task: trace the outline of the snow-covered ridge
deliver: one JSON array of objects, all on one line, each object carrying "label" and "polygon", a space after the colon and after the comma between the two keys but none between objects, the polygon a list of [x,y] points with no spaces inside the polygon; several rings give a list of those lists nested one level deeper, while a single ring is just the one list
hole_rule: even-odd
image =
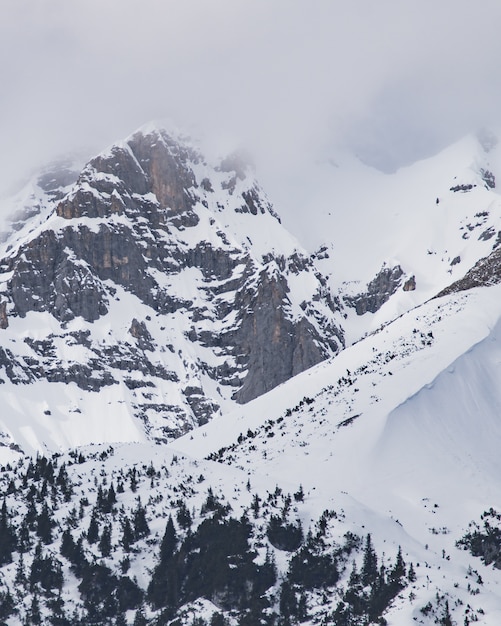
[{"label": "snow-covered ridge", "polygon": [[[156,128],[134,134],[88,162],[72,186],[47,200],[6,243],[0,266],[3,388],[8,396],[4,427],[10,441],[28,451],[46,446],[50,449],[104,440],[168,439],[210,419],[224,408],[250,399],[336,352],[343,346],[340,306],[331,295],[322,276],[296,240],[284,229],[249,167],[235,155],[211,165],[196,148]],[[110,406],[117,406],[117,422],[98,430],[82,428],[88,406],[99,407],[106,392]],[[29,433],[15,427],[19,417],[10,386],[27,385],[22,411],[36,416]],[[57,416],[58,434],[46,430],[47,415]],[[268,346],[280,345],[280,354]],[[120,430],[120,420],[129,425]],[[60,403],[49,398],[65,398]]]},{"label": "snow-covered ridge", "polygon": [[370,284],[384,269],[400,268],[401,277],[385,297],[379,297],[376,310],[360,316],[348,305],[345,327],[348,344],[434,296],[453,282],[461,279],[478,260],[489,255],[498,242],[498,234],[501,230],[501,208],[498,185],[501,175],[501,149],[494,135],[487,143],[485,134],[468,136],[434,156],[401,169],[392,174],[385,174],[365,165],[351,155],[341,153],[334,156],[335,165],[330,160],[304,165],[301,174],[293,172],[285,185],[276,190],[271,184],[270,195],[281,212],[285,226],[298,237],[310,253],[315,255],[317,265],[329,281],[330,286],[353,304],[356,296],[370,295]]}]

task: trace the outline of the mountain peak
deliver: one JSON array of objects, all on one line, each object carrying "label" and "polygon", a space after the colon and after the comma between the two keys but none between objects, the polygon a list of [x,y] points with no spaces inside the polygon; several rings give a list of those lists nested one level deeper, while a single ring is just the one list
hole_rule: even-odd
[{"label": "mountain peak", "polygon": [[[235,156],[214,167],[192,146],[156,127],[136,132],[89,161],[63,196],[46,196],[45,220],[18,237],[0,265],[1,324],[11,357],[27,383],[42,379],[50,386],[73,382],[76,386],[70,405],[79,406],[82,391],[92,395],[106,389],[118,403],[123,396],[130,417],[155,440],[165,440],[209,419],[224,406],[248,401],[303,370],[336,353],[343,344],[340,309],[325,291],[325,281],[296,241],[283,229],[268,199],[245,163]],[[28,333],[26,349],[20,352],[15,344],[19,332]],[[41,339],[31,340],[27,327],[40,324]],[[20,382],[12,367],[6,369],[9,386]],[[63,404],[57,410],[63,415],[71,410]]]}]

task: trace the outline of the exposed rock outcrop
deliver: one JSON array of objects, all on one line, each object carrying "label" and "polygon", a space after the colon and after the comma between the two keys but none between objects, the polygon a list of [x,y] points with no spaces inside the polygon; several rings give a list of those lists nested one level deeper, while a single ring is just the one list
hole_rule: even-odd
[{"label": "exposed rock outcrop", "polygon": [[490,255],[480,260],[466,273],[464,277],[453,283],[438,293],[435,297],[439,297],[481,286],[487,286],[497,284],[501,282],[501,248],[496,248]]},{"label": "exposed rock outcrop", "polygon": [[[66,194],[56,193],[56,181],[45,181],[52,195],[46,202],[53,207],[45,221],[28,236],[13,240],[10,251],[0,263],[0,330],[9,333],[9,319],[49,313],[57,323],[44,339],[27,336],[28,354],[16,353],[15,338],[6,335],[0,365],[5,379],[17,384],[41,380],[76,384],[80,389],[93,392],[105,388],[122,388],[128,403],[151,437],[164,440],[210,419],[224,401],[247,402],[307,368],[336,353],[343,346],[340,307],[308,256],[291,245],[267,198],[242,161],[233,158],[211,167],[196,149],[161,130],[137,133],[89,162]],[[258,220],[255,231],[275,229],[274,250],[256,254],[246,226],[239,227],[238,220]],[[305,289],[312,295],[304,301]]]},{"label": "exposed rock outcrop", "polygon": [[389,267],[383,266],[379,273],[375,277],[367,286],[366,291],[355,296],[348,296],[344,298],[345,302],[356,310],[357,315],[362,315],[368,312],[374,313],[379,310],[384,303],[395,293],[400,286],[404,273],[400,265],[393,267]]}]

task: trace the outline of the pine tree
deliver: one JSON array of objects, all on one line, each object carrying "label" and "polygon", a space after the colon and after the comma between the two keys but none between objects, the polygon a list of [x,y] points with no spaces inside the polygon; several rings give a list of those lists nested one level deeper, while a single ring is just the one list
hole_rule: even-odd
[{"label": "pine tree", "polygon": [[443,615],[439,623],[440,623],[441,626],[453,626],[453,623],[452,618],[450,613],[448,600],[446,600]]},{"label": "pine tree", "polygon": [[30,623],[36,625],[42,624],[42,620],[39,603],[38,597],[36,593],[32,597],[31,607],[29,612],[30,616]]},{"label": "pine tree", "polygon": [[99,485],[98,488],[96,500],[96,507],[98,511],[104,513],[104,503],[105,499],[102,487],[103,486]]},{"label": "pine tree", "polygon": [[36,526],[36,530],[38,537],[42,540],[44,544],[49,545],[53,540],[52,535],[52,531],[54,524],[51,517],[51,513],[48,508],[47,504],[44,504],[40,513],[37,519]]},{"label": "pine tree", "polygon": [[293,589],[287,579],[282,585],[280,594],[279,607],[279,613],[281,617],[285,619],[285,623],[290,622],[290,617],[296,615],[297,609],[297,603],[295,594]]},{"label": "pine tree", "polygon": [[394,583],[399,584],[402,578],[404,578],[406,574],[406,566],[402,556],[401,546],[399,546],[395,564],[391,572],[391,578]]},{"label": "pine tree", "polygon": [[22,553],[28,553],[32,545],[32,539],[31,539],[29,527],[25,518],[19,527],[17,543],[18,545],[18,550]]},{"label": "pine tree", "polygon": [[111,553],[111,527],[109,524],[104,527],[99,543],[99,548],[103,557],[108,557]]},{"label": "pine tree", "polygon": [[107,514],[111,513],[113,511],[113,507],[116,502],[116,495],[115,490],[112,483],[110,487],[106,493],[105,493],[101,487],[99,488],[98,497],[98,507],[102,513]]},{"label": "pine tree", "polygon": [[251,507],[253,511],[254,518],[258,519],[256,518],[259,516],[260,506],[260,499],[257,493],[254,495]]},{"label": "pine tree", "polygon": [[412,562],[409,567],[408,574],[408,581],[412,583],[416,581],[416,574]]},{"label": "pine tree", "polygon": [[222,614],[218,612],[214,612],[211,618],[210,626],[228,626],[228,623],[223,614]]},{"label": "pine tree", "polygon": [[147,620],[144,613],[144,608],[142,605],[141,607],[137,609],[135,616],[134,623],[133,621],[133,626],[146,626],[147,624]]},{"label": "pine tree", "polygon": [[56,484],[60,486],[62,491],[64,492],[66,488],[68,481],[68,475],[66,469],[66,465],[62,464],[59,471],[58,475],[56,479]]},{"label": "pine tree", "polygon": [[215,511],[218,505],[218,501],[214,495],[213,491],[211,487],[208,487],[207,497],[202,507],[201,511],[203,516],[206,512]]},{"label": "pine tree", "polygon": [[140,498],[138,500],[138,505],[135,511],[134,510],[133,523],[135,540],[138,540],[148,536],[150,533],[150,529],[146,517],[146,509],[142,506]]},{"label": "pine tree", "polygon": [[303,502],[304,500],[304,492],[303,487],[301,484],[297,492],[295,493],[294,494],[294,499],[298,502]]},{"label": "pine tree", "polygon": [[123,613],[119,613],[116,618],[115,621],[114,626],[127,626],[127,622],[128,623],[124,614]]},{"label": "pine tree", "polygon": [[[4,593],[0,593],[0,620],[5,620],[6,620],[14,613],[16,608],[16,604],[9,590]],[[4,622],[2,621],[2,625]]]},{"label": "pine tree", "polygon": [[97,542],[99,538],[99,526],[97,516],[97,512],[95,508],[92,513],[87,532],[87,539],[90,544],[93,544]]},{"label": "pine tree", "polygon": [[134,494],[137,490],[138,483],[137,478],[137,471],[135,467],[134,466],[130,472],[129,471],[130,479],[130,489]]},{"label": "pine tree", "polygon": [[126,552],[129,552],[131,547],[135,541],[135,537],[130,521],[128,517],[124,517],[122,524],[122,537],[121,542],[123,547]]},{"label": "pine tree", "polygon": [[18,587],[23,586],[26,582],[26,575],[24,565],[24,558],[21,552],[16,568],[15,583]]},{"label": "pine tree", "polygon": [[107,499],[110,506],[113,507],[113,506],[116,502],[116,495],[114,487],[112,482],[108,491]]},{"label": "pine tree", "polygon": [[160,549],[160,561],[164,562],[173,555],[176,549],[177,545],[177,536],[174,524],[170,515],[169,517],[161,544]]},{"label": "pine tree", "polygon": [[12,553],[16,547],[16,540],[14,531],[9,522],[9,518],[5,499],[4,498],[0,514],[0,566],[7,564],[12,562]]},{"label": "pine tree", "polygon": [[360,576],[358,573],[356,563],[357,562],[353,561],[352,570],[350,574],[349,582],[348,583],[349,587],[354,587],[359,585],[360,583]]},{"label": "pine tree", "polygon": [[441,618],[439,624],[441,624],[441,626],[453,626],[453,623],[451,615],[449,609],[449,602],[447,599],[445,602],[444,613]]},{"label": "pine tree", "polygon": [[176,518],[178,523],[180,527],[186,530],[191,527],[192,521],[191,515],[184,501],[179,499],[178,504],[178,509]]},{"label": "pine tree", "polygon": [[43,502],[47,497],[48,489],[48,484],[46,479],[44,479],[42,486],[38,495],[38,500],[39,502]]},{"label": "pine tree", "polygon": [[52,611],[52,615],[49,616],[49,623],[53,626],[72,626],[72,622],[70,622],[66,616],[64,609],[64,601],[60,593],[54,597],[47,602],[47,608]]},{"label": "pine tree", "polygon": [[70,530],[67,527],[62,534],[60,551],[61,555],[68,559],[68,560],[72,562],[74,557],[75,549],[75,543],[72,535]]},{"label": "pine tree", "polygon": [[35,505],[34,498],[28,496],[28,507],[27,512],[24,519],[26,525],[30,530],[34,530],[36,526],[37,514],[36,506]]},{"label": "pine tree", "polygon": [[377,560],[377,556],[372,545],[371,535],[369,533],[366,538],[366,542],[365,546],[361,576],[362,582],[365,586],[374,582],[378,574]]}]

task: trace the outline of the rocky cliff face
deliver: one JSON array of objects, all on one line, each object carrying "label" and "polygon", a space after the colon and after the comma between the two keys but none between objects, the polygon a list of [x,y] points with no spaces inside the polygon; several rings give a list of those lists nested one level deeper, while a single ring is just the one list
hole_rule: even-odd
[{"label": "rocky cliff face", "polygon": [[[191,144],[156,128],[137,133],[89,162],[81,171],[75,183],[66,188],[51,189],[38,207],[8,240],[0,266],[0,325],[2,332],[1,374],[4,384],[74,383],[78,390],[95,393],[105,388],[112,390],[113,401],[121,402],[151,437],[163,440],[210,419],[223,404],[249,401],[305,369],[336,353],[343,344],[338,301],[330,295],[324,280],[290,235],[285,231],[248,167],[235,157],[211,165]],[[79,410],[79,399],[72,399],[73,413]]]},{"label": "rocky cliff face", "polygon": [[[394,294],[401,284],[404,273],[400,265],[393,267],[383,266],[373,280],[368,283],[366,291],[354,296],[346,296],[344,299],[347,305],[355,308],[357,315],[362,315],[368,312],[373,313],[379,310],[384,303]],[[403,289],[412,290],[411,283],[407,282]]]},{"label": "rocky cliff face", "polygon": [[439,297],[458,292],[463,291],[477,287],[494,285],[501,282],[501,248],[496,247],[488,256],[480,260],[460,279],[439,292],[436,297]]}]

